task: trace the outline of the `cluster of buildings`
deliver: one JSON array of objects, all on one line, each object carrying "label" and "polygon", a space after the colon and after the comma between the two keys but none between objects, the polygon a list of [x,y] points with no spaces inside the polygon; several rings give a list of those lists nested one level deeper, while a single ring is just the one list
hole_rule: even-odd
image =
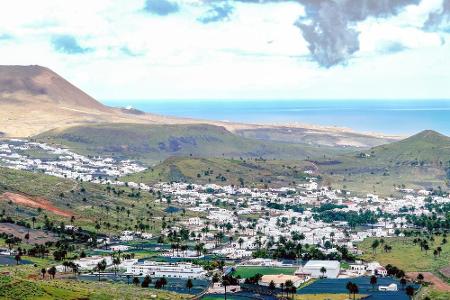
[{"label": "cluster of buildings", "polygon": [[[189,229],[194,239],[200,238],[207,248],[216,254],[220,254],[232,259],[250,257],[254,250],[265,245],[269,242],[276,243],[281,238],[292,239],[294,232],[301,237],[300,242],[304,244],[317,245],[323,253],[328,254],[336,251],[335,246],[346,246],[352,253],[359,254],[355,244],[369,237],[385,237],[394,236],[401,229],[413,226],[400,214],[406,210],[412,215],[431,214],[426,205],[430,200],[436,203],[450,203],[450,197],[431,196],[427,191],[402,191],[404,196],[396,198],[383,198],[370,193],[366,197],[354,196],[347,192],[319,186],[315,178],[311,177],[308,182],[292,187],[274,188],[270,189],[244,188],[233,186],[221,186],[213,184],[202,185],[182,183],[158,183],[151,188],[161,192],[163,203],[169,196],[172,203],[199,214],[199,217],[185,218],[177,226]],[[336,207],[329,210],[336,212],[358,212],[362,209],[374,212],[383,212],[397,217],[381,219],[375,224],[367,224],[356,230],[351,229],[347,221],[325,222],[315,218],[315,209],[324,204],[332,204]],[[220,231],[234,239],[216,248],[215,234]],[[297,211],[295,207],[305,208]]]},{"label": "cluster of buildings", "polygon": [[32,142],[26,140],[12,139],[10,140],[0,140],[0,165],[14,169],[33,171],[39,171],[49,175],[65,178],[101,183],[105,183],[111,180],[116,181],[118,177],[144,170],[145,168],[135,162],[128,160],[118,161],[112,158],[98,157],[88,157],[73,152],[67,149],[49,145],[44,143]]},{"label": "cluster of buildings", "polygon": [[[66,149],[24,140],[0,140],[0,165],[10,168],[43,172],[50,175],[113,185],[124,185],[141,190],[151,190],[161,195],[159,201],[181,207],[188,211],[188,217],[180,218],[160,233],[167,236],[172,231],[188,230],[191,243],[202,244],[202,251],[190,249],[179,251],[161,249],[161,256],[172,258],[201,258],[206,253],[241,261],[241,265],[251,266],[284,267],[282,262],[269,259],[250,259],[257,249],[273,247],[282,240],[292,240],[305,245],[314,245],[324,254],[338,253],[337,246],[344,246],[352,253],[360,253],[355,244],[369,237],[388,237],[399,233],[399,229],[413,226],[400,214],[406,212],[417,215],[431,215],[426,203],[449,203],[450,198],[432,195],[430,191],[424,190],[398,189],[402,196],[382,198],[377,195],[355,196],[346,191],[320,186],[312,173],[306,182],[294,186],[277,188],[252,188],[211,184],[202,185],[183,183],[160,183],[150,186],[143,183],[119,181],[121,176],[140,171],[145,168],[132,161],[119,161],[109,158],[83,156]],[[124,275],[192,279],[206,279],[207,273],[202,267],[186,262],[171,263],[146,260],[126,259],[115,265],[112,256],[91,256],[74,261],[82,271],[93,272],[100,261],[105,260],[108,269],[119,269]],[[377,262],[366,263],[357,261],[344,270],[338,260],[310,260],[304,265],[300,265],[293,275],[264,275],[258,284],[269,285],[272,281],[277,287],[289,280],[297,287],[311,278],[325,277],[330,278],[348,278],[370,275],[387,276],[386,269]],[[351,228],[346,220],[326,222],[316,218],[317,209],[325,204],[331,205],[327,210],[334,212],[359,212],[362,207],[365,211],[382,212],[395,217],[379,219],[378,223],[359,227],[358,231]],[[126,244],[136,239],[145,240],[153,238],[151,234],[135,231],[123,231],[110,248],[113,251],[127,252],[131,248]],[[111,240],[101,240],[98,244],[111,244]],[[33,158],[33,153],[45,153],[39,158]],[[394,290],[394,286],[385,286],[384,290]]]}]

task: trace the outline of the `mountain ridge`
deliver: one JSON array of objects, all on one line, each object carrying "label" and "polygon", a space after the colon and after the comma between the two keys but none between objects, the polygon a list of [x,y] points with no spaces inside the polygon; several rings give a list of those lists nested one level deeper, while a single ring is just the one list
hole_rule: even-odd
[{"label": "mountain ridge", "polygon": [[356,147],[367,148],[395,140],[399,137],[382,136],[355,132],[348,129],[307,125],[270,125],[237,123],[164,116],[127,109],[110,107],[104,105],[69,82],[53,71],[45,67],[35,65],[27,66],[13,66],[0,66],[0,137],[9,137],[28,138],[50,130],[63,129],[81,125],[86,126],[100,124],[116,123],[145,124],[169,124],[173,125],[198,124],[206,124],[223,127],[230,132],[239,136],[256,140],[305,144],[316,146]]}]

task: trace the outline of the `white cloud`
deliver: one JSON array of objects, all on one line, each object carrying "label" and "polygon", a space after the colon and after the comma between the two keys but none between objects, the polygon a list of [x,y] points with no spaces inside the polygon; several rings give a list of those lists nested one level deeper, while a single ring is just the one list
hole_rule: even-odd
[{"label": "white cloud", "polygon": [[[374,80],[387,87],[398,97],[410,97],[410,80],[418,81],[423,76],[430,97],[450,97],[450,91],[442,87],[442,73],[450,64],[440,33],[424,32],[421,28],[430,11],[436,10],[442,0],[423,0],[419,6],[409,6],[403,13],[388,19],[369,19],[357,25],[361,49],[347,65],[324,70],[309,58],[309,51],[298,27],[293,23],[305,14],[304,7],[294,2],[282,2],[261,4],[235,3],[233,11],[225,21],[203,24],[197,20],[209,8],[200,0],[178,1],[180,10],[165,16],[152,15],[143,11],[145,1],[129,0],[109,1],[105,0],[68,2],[55,0],[35,1],[16,0],[4,3],[0,12],[0,34],[12,35],[12,39],[0,40],[0,64],[38,64],[50,67],[98,99],[115,98],[129,99],[138,98],[156,99],[175,98],[341,98],[349,97],[372,98],[376,95],[384,96],[378,88],[370,88]],[[80,47],[93,50],[77,54],[59,53],[52,47],[51,39],[59,35],[74,36]],[[395,60],[381,50],[392,42],[397,42],[410,50],[393,54]],[[390,76],[381,76],[382,73],[394,74],[403,80],[393,85]],[[440,66],[430,68],[428,55]],[[365,88],[350,87],[351,82],[356,82]],[[417,72],[417,78],[411,78],[411,71]],[[407,68],[400,66],[398,61],[408,64]]]}]

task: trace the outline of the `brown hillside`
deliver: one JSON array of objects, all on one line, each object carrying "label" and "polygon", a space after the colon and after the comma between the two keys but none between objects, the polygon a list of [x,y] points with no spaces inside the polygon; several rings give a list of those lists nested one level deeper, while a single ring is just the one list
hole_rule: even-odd
[{"label": "brown hillside", "polygon": [[14,104],[18,102],[24,104],[45,104],[49,103],[63,107],[80,108],[84,110],[94,110],[108,112],[111,110],[85,93],[51,70],[47,68],[39,66],[0,66],[0,101]]},{"label": "brown hillside", "polygon": [[106,123],[171,124],[206,124],[220,126],[231,132],[248,138],[329,146],[347,146],[370,147],[391,141],[396,138],[388,137],[381,137],[376,135],[355,133],[347,129],[301,125],[262,125],[244,124],[183,118],[169,117],[146,113],[135,110],[108,107],[102,104],[48,68],[34,65],[32,66],[0,66],[0,137],[31,137],[50,130],[63,130],[72,126]]}]

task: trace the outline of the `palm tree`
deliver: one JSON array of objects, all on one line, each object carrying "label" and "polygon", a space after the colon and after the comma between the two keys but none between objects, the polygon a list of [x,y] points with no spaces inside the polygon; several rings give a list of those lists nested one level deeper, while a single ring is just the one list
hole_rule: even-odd
[{"label": "palm tree", "polygon": [[31,220],[32,220],[32,224],[33,230],[35,225],[36,219],[36,217],[33,216]]},{"label": "palm tree", "polygon": [[72,263],[72,271],[75,275],[76,276],[79,272],[79,270],[80,266],[78,264]]},{"label": "palm tree", "polygon": [[197,255],[200,256],[203,251],[204,248],[204,244],[202,243],[197,244],[195,246],[195,250],[197,251]]},{"label": "palm tree", "polygon": [[189,291],[190,293],[190,291],[193,287],[193,283],[192,279],[188,279],[186,283],[186,289],[187,287]]},{"label": "palm tree", "polygon": [[44,279],[45,278],[46,270],[47,269],[43,268],[41,270],[42,278]]},{"label": "palm tree", "polygon": [[376,248],[379,246],[380,242],[376,239],[375,239],[372,244],[371,247],[374,255],[375,253],[376,255]]},{"label": "palm tree", "polygon": [[409,285],[406,289],[406,293],[409,297],[410,299],[414,299],[413,298],[415,291],[413,286]]},{"label": "palm tree", "polygon": [[225,276],[223,276],[222,279],[222,284],[224,287],[224,299],[226,300],[227,298],[227,289],[226,289],[229,284],[230,286],[230,282],[229,279]]},{"label": "palm tree", "polygon": [[375,286],[377,283],[377,277],[374,275],[370,277],[370,284],[372,285],[373,289],[374,290],[375,290]]},{"label": "palm tree", "polygon": [[289,297],[289,293],[290,289],[294,286],[292,281],[291,280],[287,280],[285,283],[286,295],[287,299]]},{"label": "palm tree", "polygon": [[148,288],[150,284],[152,281],[149,275],[146,275],[143,280],[141,284],[141,287],[146,288]]},{"label": "palm tree", "polygon": [[407,283],[405,278],[401,278],[400,283],[402,287],[402,289],[404,289],[406,284]]},{"label": "palm tree", "polygon": [[19,264],[21,260],[21,256],[22,255],[19,254],[15,255],[16,264],[19,265]]},{"label": "palm tree", "polygon": [[349,297],[350,299],[350,295],[353,294],[353,299],[357,298],[356,297],[356,294],[359,293],[359,289],[357,285],[355,283],[349,282],[346,284],[346,288],[349,292]]},{"label": "palm tree", "polygon": [[420,284],[424,279],[424,277],[422,273],[420,273],[417,275],[417,279],[419,282]]},{"label": "palm tree", "polygon": [[161,284],[164,289],[165,285],[167,285],[167,281],[165,277],[162,277],[160,280]]},{"label": "palm tree", "polygon": [[352,291],[352,289],[353,283],[349,281],[346,285],[346,289],[348,290],[349,294],[349,299]]},{"label": "palm tree", "polygon": [[98,272],[98,278],[100,282],[100,280],[101,272],[105,270],[107,265],[106,261],[104,258],[101,262],[97,263],[97,264],[96,268]]},{"label": "palm tree", "polygon": [[269,288],[271,291],[275,290],[276,286],[273,280],[271,280],[269,284]]},{"label": "palm tree", "polygon": [[244,241],[242,237],[241,236],[238,240],[238,243],[240,247],[241,250],[242,247],[242,243],[243,245]]},{"label": "palm tree", "polygon": [[138,277],[134,277],[133,280],[133,285],[134,283],[137,287],[139,285],[140,281]]},{"label": "palm tree", "polygon": [[356,294],[359,293],[359,289],[357,285],[355,284],[353,284],[352,287],[353,299],[355,300],[356,298]]},{"label": "palm tree", "polygon": [[119,266],[121,262],[120,257],[116,256],[118,257],[114,257],[113,259],[113,263],[115,267],[114,269],[115,271],[115,275],[117,275],[118,264]]},{"label": "palm tree", "polygon": [[325,274],[327,271],[325,267],[321,267],[320,271],[322,274],[322,278],[326,277],[325,276]]},{"label": "palm tree", "polygon": [[55,266],[51,266],[53,267],[49,268],[48,273],[49,274],[51,275],[54,280],[56,273],[56,268]]}]

